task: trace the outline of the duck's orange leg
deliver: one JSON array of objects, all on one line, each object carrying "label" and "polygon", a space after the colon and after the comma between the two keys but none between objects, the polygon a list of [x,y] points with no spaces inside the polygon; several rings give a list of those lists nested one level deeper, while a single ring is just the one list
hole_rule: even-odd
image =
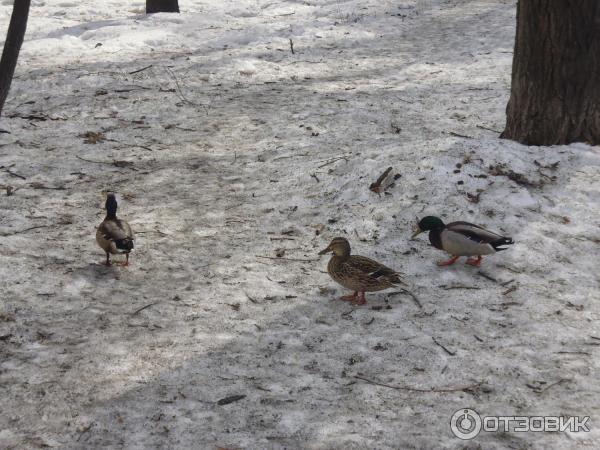
[{"label": "duck's orange leg", "polygon": [[129,265],[128,261],[129,259],[129,253],[126,253],[126,261],[122,263],[121,262],[121,266],[125,267]]},{"label": "duck's orange leg", "polygon": [[360,292],[359,298],[354,302],[359,305],[363,305],[366,304],[365,292]]},{"label": "duck's orange leg", "polygon": [[479,267],[481,264],[482,260],[482,256],[480,255],[478,255],[477,259],[469,258],[467,259],[466,264],[473,265],[471,266]]},{"label": "duck's orange leg", "polygon": [[441,267],[446,266],[453,265],[460,256],[455,256],[450,259],[446,261],[441,261],[436,264]]},{"label": "duck's orange leg", "polygon": [[355,302],[357,298],[358,292],[356,291],[352,294],[340,297],[338,298],[340,299],[338,300]]}]

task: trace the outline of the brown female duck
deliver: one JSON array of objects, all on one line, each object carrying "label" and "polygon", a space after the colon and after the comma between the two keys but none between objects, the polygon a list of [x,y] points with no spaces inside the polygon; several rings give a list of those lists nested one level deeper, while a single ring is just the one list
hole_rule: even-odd
[{"label": "brown female duck", "polygon": [[343,286],[354,291],[353,294],[341,297],[340,300],[350,301],[359,304],[366,304],[365,292],[371,292],[383,290],[394,286],[399,283],[404,284],[399,277],[398,273],[382,264],[363,256],[355,255],[351,255],[351,249],[348,240],[342,237],[337,237],[332,240],[328,247],[318,253],[322,255],[330,252],[334,253],[328,264],[327,270],[334,281]]}]

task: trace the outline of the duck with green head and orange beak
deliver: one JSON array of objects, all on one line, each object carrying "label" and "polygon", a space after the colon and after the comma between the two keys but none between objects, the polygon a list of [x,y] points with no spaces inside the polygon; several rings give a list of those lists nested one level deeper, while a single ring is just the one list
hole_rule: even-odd
[{"label": "duck with green head and orange beak", "polygon": [[439,218],[434,216],[427,216],[420,220],[417,218],[416,229],[411,238],[416,238],[421,232],[429,231],[429,240],[433,246],[448,253],[452,256],[449,260],[437,262],[439,266],[448,266],[454,264],[459,257],[468,256],[466,263],[475,266],[480,266],[483,255],[489,255],[505,249],[515,241],[510,237],[506,237],[469,222],[459,221],[446,224]]}]

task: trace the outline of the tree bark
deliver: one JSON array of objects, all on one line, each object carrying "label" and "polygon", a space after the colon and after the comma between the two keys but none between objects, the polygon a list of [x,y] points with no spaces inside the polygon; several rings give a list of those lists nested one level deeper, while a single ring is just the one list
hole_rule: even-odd
[{"label": "tree bark", "polygon": [[147,14],[163,12],[175,12],[179,13],[178,0],[146,0],[146,12]]},{"label": "tree bark", "polygon": [[5,43],[0,63],[0,116],[6,99],[10,89],[19,54],[26,30],[29,10],[30,6],[30,0],[15,0]]},{"label": "tree bark", "polygon": [[512,72],[511,94],[507,107],[507,124],[501,137],[514,140],[527,145],[543,145],[566,144],[573,142],[586,142],[595,145],[600,143],[600,0],[519,0],[517,7],[517,25]]}]

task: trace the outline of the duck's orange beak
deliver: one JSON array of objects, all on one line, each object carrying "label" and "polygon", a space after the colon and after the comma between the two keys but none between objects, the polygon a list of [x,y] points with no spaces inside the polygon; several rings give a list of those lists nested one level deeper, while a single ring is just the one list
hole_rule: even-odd
[{"label": "duck's orange beak", "polygon": [[423,230],[417,225],[415,229],[413,235],[412,233],[411,239],[413,239],[423,232]]}]

